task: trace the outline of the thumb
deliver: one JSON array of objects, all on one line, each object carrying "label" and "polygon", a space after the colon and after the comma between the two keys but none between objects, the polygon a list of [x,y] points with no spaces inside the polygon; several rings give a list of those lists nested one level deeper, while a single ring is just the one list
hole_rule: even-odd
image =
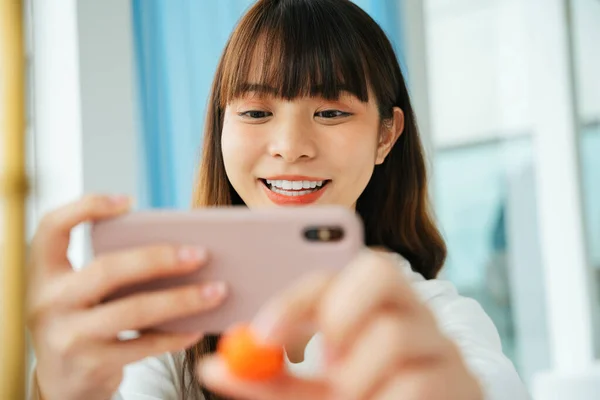
[{"label": "thumb", "polygon": [[118,216],[128,211],[131,204],[130,198],[123,196],[114,196],[88,195],[79,200],[61,207],[45,215],[39,225],[32,246],[32,259],[33,263],[47,269],[51,269],[68,264],[67,252],[70,240],[70,233],[73,228],[81,223],[95,221]]}]

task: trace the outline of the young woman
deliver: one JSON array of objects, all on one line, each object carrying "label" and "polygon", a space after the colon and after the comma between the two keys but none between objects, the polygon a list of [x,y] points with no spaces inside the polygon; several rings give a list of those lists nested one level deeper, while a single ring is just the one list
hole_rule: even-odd
[{"label": "young woman", "polygon": [[[98,257],[85,269],[73,273],[66,256],[70,230],[81,222],[112,217],[128,211],[128,199],[91,196],[49,214],[41,223],[33,245],[30,289],[29,324],[37,357],[33,393],[45,399],[207,399],[230,398],[265,400],[284,399],[440,399],[457,400],[503,399],[518,400],[529,397],[513,367],[502,352],[497,331],[476,302],[459,296],[450,284],[435,279],[444,262],[446,249],[429,210],[425,161],[407,89],[391,45],[379,25],[349,0],[260,0],[244,16],[230,38],[216,72],[208,109],[203,153],[195,197],[196,207],[245,205],[251,208],[335,204],[353,209],[363,218],[368,249],[338,274],[312,274],[288,288],[266,305],[254,323],[263,340],[285,346],[291,374],[265,383],[249,383],[230,377],[219,359],[211,355],[218,338],[211,336],[144,333],[136,340],[118,341],[117,333],[126,330],[142,330],[165,320],[215,308],[228,295],[222,281],[133,296],[101,305],[99,300],[115,289],[140,280],[186,273],[207,263],[210,256],[198,250],[159,245]],[[301,331],[310,321],[315,331]]]}]

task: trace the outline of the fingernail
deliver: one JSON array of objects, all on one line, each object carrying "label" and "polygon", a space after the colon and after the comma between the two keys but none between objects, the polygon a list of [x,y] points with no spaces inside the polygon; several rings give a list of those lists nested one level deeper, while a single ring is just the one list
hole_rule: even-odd
[{"label": "fingernail", "polygon": [[278,322],[277,318],[274,312],[265,310],[258,313],[250,325],[257,336],[259,340],[268,341],[272,337]]},{"label": "fingernail", "polygon": [[185,246],[180,248],[178,252],[178,258],[181,262],[190,263],[198,262],[206,255],[204,250],[199,249],[192,247]]},{"label": "fingernail", "polygon": [[202,294],[205,298],[210,299],[215,299],[220,298],[225,295],[227,288],[225,282],[214,282],[203,285],[202,289]]}]

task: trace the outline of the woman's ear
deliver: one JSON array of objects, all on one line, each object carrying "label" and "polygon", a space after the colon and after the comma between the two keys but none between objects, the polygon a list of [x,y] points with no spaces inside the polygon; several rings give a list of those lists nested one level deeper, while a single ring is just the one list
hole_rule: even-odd
[{"label": "woman's ear", "polygon": [[393,107],[393,114],[392,118],[383,122],[378,143],[376,159],[375,164],[378,165],[382,164],[396,142],[404,130],[404,126],[405,122],[404,113],[399,107]]}]

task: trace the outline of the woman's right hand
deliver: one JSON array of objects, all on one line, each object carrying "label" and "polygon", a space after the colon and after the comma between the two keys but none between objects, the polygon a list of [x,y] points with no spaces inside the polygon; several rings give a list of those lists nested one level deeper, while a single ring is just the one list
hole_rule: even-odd
[{"label": "woman's right hand", "polygon": [[[194,314],[213,308],[220,304],[225,294],[224,285],[216,282],[190,285],[151,293],[136,294],[106,303],[100,303],[108,295],[118,289],[138,282],[189,273],[206,264],[206,253],[191,248],[163,245],[122,251],[97,257],[85,268],[74,272],[67,257],[70,232],[79,223],[116,217],[129,211],[129,199],[124,197],[89,196],[48,214],[42,219],[32,244],[28,277],[28,323],[37,360],[35,376],[39,393],[44,400],[95,399],[107,400],[118,389],[125,365],[149,356],[171,351],[178,351],[195,343],[202,335],[201,331],[193,334],[143,333],[147,329],[167,320]],[[143,332],[138,339],[122,341],[117,338],[118,333],[127,330],[139,330]]]}]

